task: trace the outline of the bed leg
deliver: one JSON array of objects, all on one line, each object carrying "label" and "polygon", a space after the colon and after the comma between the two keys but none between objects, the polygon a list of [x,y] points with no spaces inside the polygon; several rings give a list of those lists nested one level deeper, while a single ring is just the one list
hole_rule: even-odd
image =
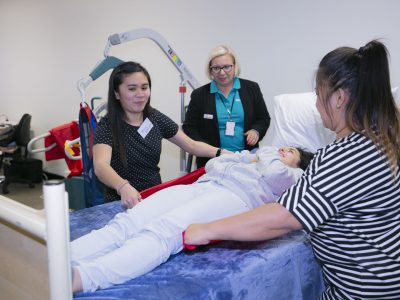
[{"label": "bed leg", "polygon": [[8,182],[7,178],[5,178],[2,184],[2,193],[4,194],[8,194],[9,192],[8,188],[7,187],[9,184],[9,180]]},{"label": "bed leg", "polygon": [[50,180],[45,182],[43,186],[44,202],[46,216],[47,246],[49,265],[49,274],[50,296],[51,300],[68,299],[72,299],[71,273],[70,264],[70,245],[68,199],[68,195],[65,191],[65,183],[61,180]]}]

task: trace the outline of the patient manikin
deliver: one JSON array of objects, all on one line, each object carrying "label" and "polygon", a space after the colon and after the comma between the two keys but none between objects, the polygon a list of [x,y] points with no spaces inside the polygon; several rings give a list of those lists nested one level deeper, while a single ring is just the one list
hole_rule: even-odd
[{"label": "patient manikin", "polygon": [[73,269],[73,292],[83,291],[87,292],[119,284],[149,272],[183,249],[182,233],[190,224],[209,222],[242,213],[269,202],[274,202],[282,193],[299,179],[313,155],[293,147],[278,148],[266,146],[253,153],[246,151],[223,155],[209,161],[206,166],[206,173],[191,185],[177,185],[158,191],[132,208],[118,214],[104,227],[74,240],[71,244],[71,257]]}]

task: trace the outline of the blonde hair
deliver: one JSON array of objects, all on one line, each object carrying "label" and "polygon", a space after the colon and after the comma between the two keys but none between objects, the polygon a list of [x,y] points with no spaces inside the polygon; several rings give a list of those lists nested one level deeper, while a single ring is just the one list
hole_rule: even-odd
[{"label": "blonde hair", "polygon": [[212,60],[218,57],[225,55],[229,55],[232,57],[234,65],[235,76],[238,77],[240,74],[240,66],[235,54],[234,53],[232,49],[228,46],[224,45],[219,45],[211,51],[208,57],[205,69],[207,77],[211,80],[213,80],[213,77],[210,70]]}]

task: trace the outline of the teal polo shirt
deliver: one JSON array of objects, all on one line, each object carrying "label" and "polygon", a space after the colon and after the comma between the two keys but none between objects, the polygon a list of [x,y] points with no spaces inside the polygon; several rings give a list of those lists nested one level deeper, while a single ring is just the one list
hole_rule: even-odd
[{"label": "teal polo shirt", "polygon": [[[239,93],[240,86],[241,87],[239,78],[235,77],[234,80],[232,89],[227,97],[219,90],[214,80],[211,81],[210,89],[210,93],[215,94],[215,98],[217,117],[219,129],[221,148],[233,151],[243,151],[245,146],[244,137],[244,112]],[[234,132],[234,136],[226,135],[226,125],[228,121],[235,123]]]}]

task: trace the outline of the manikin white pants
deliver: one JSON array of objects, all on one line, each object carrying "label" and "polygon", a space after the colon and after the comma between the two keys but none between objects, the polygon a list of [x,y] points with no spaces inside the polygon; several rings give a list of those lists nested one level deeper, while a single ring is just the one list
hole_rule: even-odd
[{"label": "manikin white pants", "polygon": [[99,288],[104,288],[121,283],[147,273],[167,260],[171,254],[175,254],[182,250],[182,233],[191,223],[205,223],[244,212],[249,210],[245,203],[237,195],[225,188],[215,183],[207,182],[188,185],[180,185],[167,188],[156,193],[144,200],[133,208],[116,215],[110,223],[104,227],[75,240],[71,244],[71,251],[72,265],[77,267],[80,273],[84,292],[93,291]]}]

